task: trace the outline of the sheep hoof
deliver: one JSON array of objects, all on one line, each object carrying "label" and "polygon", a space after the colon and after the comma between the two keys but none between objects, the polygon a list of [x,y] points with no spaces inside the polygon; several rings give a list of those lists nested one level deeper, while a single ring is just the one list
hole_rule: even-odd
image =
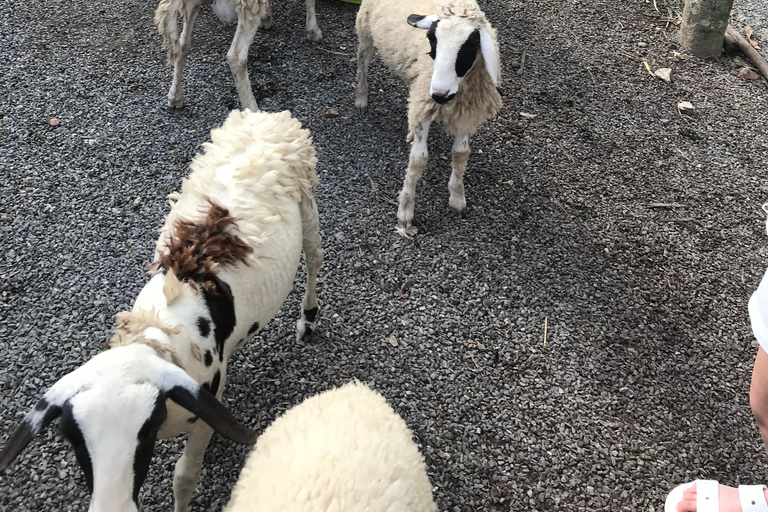
[{"label": "sheep hoof", "polygon": [[307,38],[313,42],[316,43],[320,43],[323,39],[322,32],[319,28],[315,28],[307,31]]},{"label": "sheep hoof", "polygon": [[357,110],[359,114],[364,114],[366,113],[368,108],[368,104],[367,99],[362,99],[364,100],[357,100],[355,101],[355,105]]},{"label": "sheep hoof", "polygon": [[266,30],[270,30],[273,26],[273,20],[271,16],[270,17],[266,17],[262,19],[260,26],[261,29]]},{"label": "sheep hoof", "polygon": [[297,326],[296,337],[296,341],[303,342],[307,342],[311,338],[312,334],[316,328],[316,322],[308,322],[303,318],[299,320]]},{"label": "sheep hoof", "polygon": [[458,218],[464,218],[466,214],[466,208],[460,208],[452,206],[450,206],[450,209],[453,214],[454,215]]},{"label": "sheep hoof", "polygon": [[396,231],[402,236],[406,238],[410,238],[418,233],[418,228],[412,224],[408,224],[404,226],[399,224],[396,228]]},{"label": "sheep hoof", "polygon": [[184,96],[177,97],[173,97],[169,96],[168,99],[168,106],[171,108],[176,109],[180,109],[184,107],[186,103]]}]

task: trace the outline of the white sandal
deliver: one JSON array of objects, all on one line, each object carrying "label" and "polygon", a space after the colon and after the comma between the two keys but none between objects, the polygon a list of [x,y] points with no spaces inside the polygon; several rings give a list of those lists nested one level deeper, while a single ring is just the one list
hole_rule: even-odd
[{"label": "white sandal", "polygon": [[[712,480],[695,480],[678,486],[669,493],[665,502],[665,512],[677,512],[677,506],[682,500],[683,492],[695,484],[697,495],[697,512],[719,512],[719,482]],[[764,493],[765,485],[740,485],[738,489],[742,512],[768,512],[768,506]]]}]

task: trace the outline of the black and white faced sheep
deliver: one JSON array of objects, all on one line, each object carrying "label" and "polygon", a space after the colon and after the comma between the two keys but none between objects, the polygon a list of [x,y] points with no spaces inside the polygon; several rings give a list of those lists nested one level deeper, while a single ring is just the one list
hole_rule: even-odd
[{"label": "black and white faced sheep", "polygon": [[334,511],[357,512],[436,512],[424,461],[409,429],[401,417],[396,414],[383,397],[359,382],[354,382],[309,398],[289,410],[264,431],[248,458],[224,512],[305,512]]},{"label": "black and white faced sheep", "polygon": [[469,139],[483,122],[494,117],[501,105],[499,86],[499,52],[494,30],[474,0],[415,0],[407,2],[396,0],[364,0],[357,16],[356,27],[359,40],[357,67],[356,107],[363,113],[368,109],[368,69],[375,49],[386,64],[406,81],[410,86],[408,112],[409,128],[408,140],[412,141],[410,156],[403,187],[400,193],[397,231],[407,237],[418,232],[413,224],[415,188],[428,161],[427,139],[431,122],[440,122],[454,138],[449,206],[454,213],[462,215],[466,207],[463,178],[469,155]]},{"label": "black and white faced sheep", "polygon": [[220,403],[226,379],[227,361],[239,345],[271,320],[291,290],[303,250],[307,264],[307,285],[296,336],[302,340],[312,333],[318,312],[315,284],[322,257],[314,192],[316,159],[309,132],[287,112],[274,114],[234,111],[191,164],[192,172],[183,183],[181,193],[171,194],[172,206],[160,233],[153,264],[155,274],[141,290],[130,312],[119,313],[109,349],[54,384],[0,451],[0,470],[4,469],[47,424],[60,415],[63,434],[72,444],[92,492],[90,512],[136,512],[139,490],[147,470],[155,438],[167,438],[189,432],[184,454],[176,464],[173,486],[176,512],[186,512],[200,475],[204,454],[214,430],[238,442],[253,443],[253,433],[238,426]]},{"label": "black and white faced sheep", "polygon": [[[237,22],[237,28],[227,56],[228,63],[235,80],[242,108],[257,111],[257,104],[253,95],[247,68],[247,60],[250,46],[259,27],[269,29],[272,25],[271,0],[161,0],[155,12],[155,23],[167,49],[169,63],[174,65],[173,81],[168,96],[168,105],[173,108],[182,108],[185,103],[182,82],[183,69],[191,48],[191,33],[202,5],[213,4],[213,11],[221,21],[230,24]],[[306,0],[306,25],[307,37],[314,42],[322,42],[322,33],[317,24],[315,9],[315,0]],[[183,20],[183,29],[179,36],[177,21],[179,14]]]}]

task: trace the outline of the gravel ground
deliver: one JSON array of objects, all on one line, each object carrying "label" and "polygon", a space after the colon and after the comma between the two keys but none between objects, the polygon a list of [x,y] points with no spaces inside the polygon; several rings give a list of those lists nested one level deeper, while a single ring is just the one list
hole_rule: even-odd
[{"label": "gravel ground", "polygon": [[[374,196],[369,176],[388,197],[397,196],[407,158],[404,85],[374,60],[369,114],[360,118],[353,110],[354,5],[318,0],[318,20],[327,40],[320,48],[304,40],[302,2],[275,2],[275,28],[258,34],[248,60],[256,97],[265,111],[289,109],[313,132],[319,155],[319,203],[326,258],[319,285],[324,317],[317,337],[307,345],[292,340],[301,293],[292,294],[278,319],[233,358],[225,401],[241,420],[260,429],[300,399],[356,376],[383,393],[404,417],[422,444],[440,510],[660,511],[666,492],[680,482],[707,476],[730,484],[768,482],[765,453],[748,407],[748,385],[755,348],[745,307],[768,262],[761,203],[768,197],[768,104],[765,85],[736,79],[728,60],[674,60],[673,30],[647,0],[483,2],[503,45],[504,111],[475,136],[467,177],[468,216],[458,221],[447,213],[450,139],[434,130],[432,160],[418,191],[416,214],[421,233],[410,241],[395,234],[395,208]],[[223,28],[208,9],[199,17],[186,79],[189,106],[180,112],[164,107],[171,74],[152,25],[153,1],[12,2],[0,12],[0,44],[10,58],[0,60],[0,271],[0,439],[4,439],[47,386],[100,351],[116,312],[128,308],[142,286],[169,192],[177,188],[193,155],[237,101],[224,56],[235,29]],[[71,450],[49,428],[0,479],[0,510],[85,510],[89,499]],[[218,511],[225,502],[248,450],[216,437],[208,451],[193,511]],[[182,446],[182,439],[159,443],[142,496],[146,510],[171,510],[171,472]],[[649,76],[640,59],[654,68],[673,67],[671,85]],[[691,100],[698,115],[680,117],[674,105]],[[680,203],[680,208],[651,207],[651,203]],[[339,118],[325,118],[328,108],[339,109]],[[523,73],[513,65],[526,52]]]},{"label": "gravel ground", "polygon": [[736,11],[734,17],[738,24],[743,26],[750,25],[755,31],[756,35],[756,39],[761,47],[761,52],[764,57],[768,58],[768,4],[763,0],[735,0],[732,8]]}]

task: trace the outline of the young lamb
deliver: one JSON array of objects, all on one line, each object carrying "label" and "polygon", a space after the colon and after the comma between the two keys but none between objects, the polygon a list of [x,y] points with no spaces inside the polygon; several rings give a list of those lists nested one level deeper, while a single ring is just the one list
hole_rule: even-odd
[{"label": "young lamb", "polygon": [[[174,65],[173,81],[168,96],[168,105],[173,108],[182,108],[185,102],[182,84],[183,69],[191,47],[191,33],[202,5],[212,4],[213,11],[220,20],[229,24],[237,22],[237,28],[227,56],[228,63],[235,80],[242,108],[257,111],[257,104],[253,95],[247,69],[247,59],[250,46],[260,25],[268,30],[272,25],[271,0],[161,0],[156,10],[154,20],[159,32],[163,36],[164,44],[168,51],[168,62]],[[317,24],[315,9],[315,0],[306,0],[306,29],[308,39],[317,43],[322,41],[322,33]],[[180,36],[178,32],[177,18],[180,14],[183,20],[183,28]]]},{"label": "young lamb", "polygon": [[[396,72],[409,84],[408,140],[413,140],[404,184],[399,196],[398,231],[406,237],[418,233],[413,223],[416,185],[428,161],[427,139],[431,122],[438,121],[454,136],[449,206],[454,213],[461,216],[466,206],[463,178],[470,152],[469,139],[483,122],[495,116],[501,105],[499,51],[494,30],[474,0],[415,0],[407,2],[396,0],[364,0],[357,15],[356,26],[359,42],[357,65],[358,78],[355,103],[360,112],[366,112],[368,101],[368,70],[375,48],[389,68]],[[426,38],[413,27],[427,31]]]},{"label": "young lamb", "polygon": [[318,309],[315,282],[322,261],[317,208],[313,195],[316,159],[309,132],[287,112],[274,114],[232,111],[222,127],[211,132],[212,140],[192,162],[190,178],[183,180],[182,193],[171,194],[172,206],[158,240],[153,266],[156,273],[138,294],[132,311],[118,314],[114,336],[107,350],[53,385],[8,441],[0,456],[0,470],[4,469],[40,430],[61,414],[63,435],[72,443],[92,494],[90,512],[126,512],[138,510],[138,492],[148,468],[155,437],[166,438],[189,432],[184,454],[176,464],[173,486],[176,512],[186,511],[199,478],[204,454],[214,429],[235,441],[253,443],[253,432],[240,428],[208,391],[221,400],[229,358],[240,344],[272,319],[291,290],[303,248],[308,271],[302,314],[297,327],[297,338],[307,338],[314,328]]},{"label": "young lamb", "polygon": [[311,512],[330,510],[377,512],[403,511],[414,512],[432,512],[436,510],[424,461],[405,422],[395,413],[382,396],[357,381],[309,398],[280,417],[261,435],[248,458],[224,512],[269,512],[278,511]]}]

